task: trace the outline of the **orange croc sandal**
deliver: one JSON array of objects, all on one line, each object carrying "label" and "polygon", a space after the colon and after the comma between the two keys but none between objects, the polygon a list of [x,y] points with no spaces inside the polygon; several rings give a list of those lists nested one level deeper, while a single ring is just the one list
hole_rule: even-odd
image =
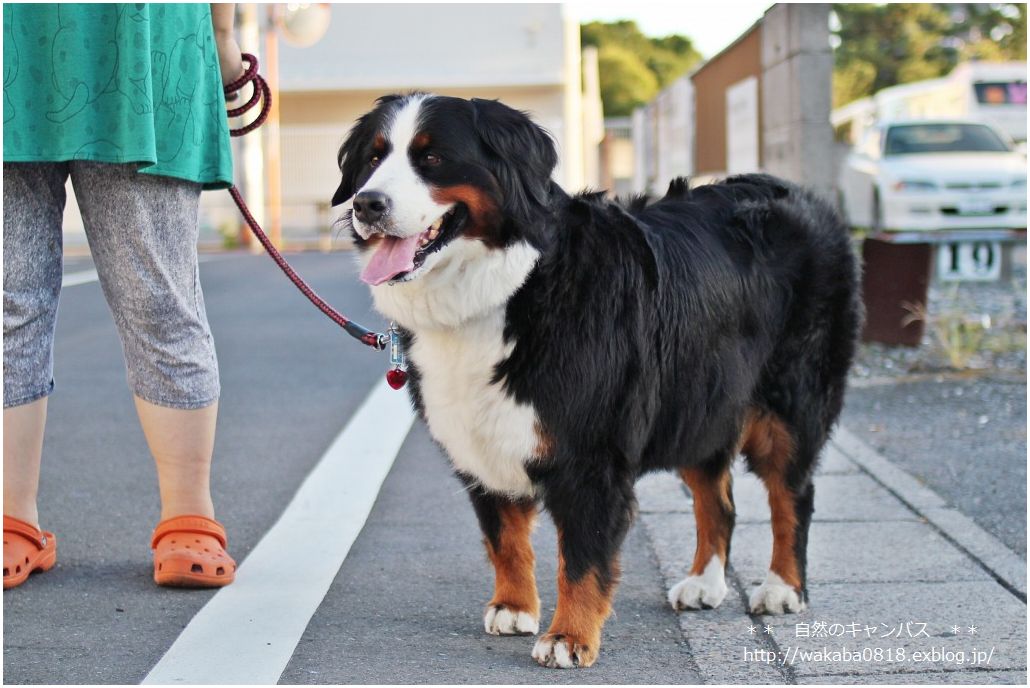
[{"label": "orange croc sandal", "polygon": [[56,564],[56,539],[53,533],[42,531],[28,523],[10,516],[3,515],[3,586],[5,590],[22,584],[36,570],[47,571]]},{"label": "orange croc sandal", "polygon": [[221,524],[214,520],[202,516],[189,515],[176,517],[160,522],[153,533],[151,546],[154,551],[154,580],[158,585],[180,587],[220,587],[230,584],[235,578],[236,563],[225,551],[227,541],[225,531]]}]

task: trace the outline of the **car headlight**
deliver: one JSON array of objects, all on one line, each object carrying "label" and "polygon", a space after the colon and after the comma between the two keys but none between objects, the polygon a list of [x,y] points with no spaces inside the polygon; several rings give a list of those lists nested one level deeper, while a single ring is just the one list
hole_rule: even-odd
[{"label": "car headlight", "polygon": [[934,191],[938,189],[937,183],[923,180],[899,180],[893,186],[893,190],[900,192],[919,192]]}]

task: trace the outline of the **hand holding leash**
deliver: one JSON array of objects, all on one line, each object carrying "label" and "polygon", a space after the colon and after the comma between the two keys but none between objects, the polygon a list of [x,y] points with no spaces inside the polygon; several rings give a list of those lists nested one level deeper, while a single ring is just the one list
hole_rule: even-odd
[{"label": "hand holding leash", "polygon": [[227,111],[228,117],[237,117],[241,116],[250,110],[261,100],[262,106],[256,119],[248,125],[235,129],[230,129],[230,136],[235,137],[247,134],[261,126],[266,120],[271,107],[271,94],[268,85],[258,72],[258,60],[254,55],[245,53],[241,57],[248,66],[242,75],[234,81],[224,87],[224,92],[227,98],[234,96],[248,83],[253,83],[253,94],[247,102],[240,106]]}]

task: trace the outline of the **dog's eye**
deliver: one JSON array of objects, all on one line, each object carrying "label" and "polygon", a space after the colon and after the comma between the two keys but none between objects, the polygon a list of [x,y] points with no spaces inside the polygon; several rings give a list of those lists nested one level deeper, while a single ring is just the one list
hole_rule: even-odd
[{"label": "dog's eye", "polygon": [[381,159],[379,155],[375,155],[370,158],[368,162],[369,166],[373,168],[377,167],[381,163]]},{"label": "dog's eye", "polygon": [[437,154],[433,153],[427,153],[422,156],[422,162],[427,165],[433,166],[438,165],[443,161]]}]

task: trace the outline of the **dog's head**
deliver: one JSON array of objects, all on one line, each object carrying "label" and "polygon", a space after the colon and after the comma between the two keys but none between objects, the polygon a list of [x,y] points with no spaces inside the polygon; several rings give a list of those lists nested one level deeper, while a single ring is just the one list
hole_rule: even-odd
[{"label": "dog's head", "polygon": [[449,266],[464,270],[468,264],[522,245],[538,247],[549,210],[550,176],[558,158],[550,136],[523,113],[495,101],[446,97],[420,93],[380,97],[375,108],[357,121],[337,155],[342,178],[331,204],[345,206],[344,223],[349,224],[362,257],[362,280],[371,285],[395,286],[410,283]]}]

